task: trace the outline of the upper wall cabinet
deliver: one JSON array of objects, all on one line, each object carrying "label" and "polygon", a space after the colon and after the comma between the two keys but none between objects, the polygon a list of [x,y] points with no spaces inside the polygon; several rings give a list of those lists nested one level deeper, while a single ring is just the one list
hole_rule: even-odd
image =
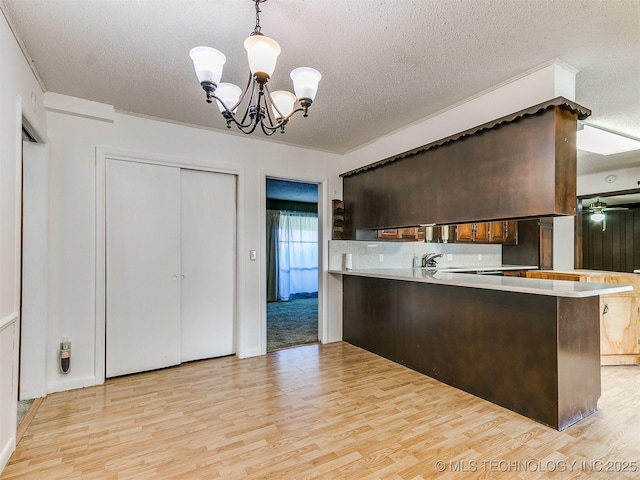
[{"label": "upper wall cabinet", "polygon": [[345,239],[355,239],[357,230],[376,229],[432,223],[439,224],[455,224],[510,219],[574,214],[576,193],[576,136],[577,120],[587,118],[589,110],[561,97],[475,128],[347,173],[342,175],[345,207]]},{"label": "upper wall cabinet", "polygon": [[456,237],[455,241],[458,243],[470,242],[479,243],[498,243],[502,244],[511,243],[517,243],[517,221],[495,221],[491,222],[484,222],[456,225]]}]

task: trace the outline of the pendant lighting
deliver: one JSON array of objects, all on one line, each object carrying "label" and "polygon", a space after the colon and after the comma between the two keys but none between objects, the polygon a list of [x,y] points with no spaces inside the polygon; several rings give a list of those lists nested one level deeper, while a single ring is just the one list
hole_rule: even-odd
[{"label": "pendant lighting", "polygon": [[291,73],[295,94],[281,90],[270,93],[267,84],[273,75],[281,49],[276,41],[262,34],[259,16],[260,10],[259,5],[267,0],[250,0],[255,3],[256,23],[254,30],[244,43],[247,54],[250,72],[248,81],[244,91],[234,84],[221,82],[223,68],[226,58],[224,54],[213,48],[201,46],[193,48],[190,52],[198,80],[206,94],[206,102],[211,103],[215,101],[229,128],[234,124],[245,134],[250,134],[260,127],[264,134],[271,135],[277,131],[284,133],[285,127],[291,117],[298,112],[303,112],[304,117],[308,117],[308,110],[315,98],[321,75],[317,70],[309,67],[296,68]]}]

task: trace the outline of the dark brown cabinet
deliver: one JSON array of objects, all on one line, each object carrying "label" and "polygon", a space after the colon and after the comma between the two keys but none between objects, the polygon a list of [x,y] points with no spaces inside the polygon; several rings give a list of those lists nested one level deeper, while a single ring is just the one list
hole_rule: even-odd
[{"label": "dark brown cabinet", "polygon": [[343,340],[429,376],[560,430],[595,411],[600,388],[598,297],[570,298],[404,281],[344,275],[343,280]]},{"label": "dark brown cabinet", "polygon": [[423,223],[452,224],[509,219],[528,218],[574,214],[576,203],[576,123],[590,114],[588,110],[565,99],[558,98],[452,136],[342,174],[345,206],[345,239],[356,239],[358,230],[374,230],[396,225],[419,225]]}]

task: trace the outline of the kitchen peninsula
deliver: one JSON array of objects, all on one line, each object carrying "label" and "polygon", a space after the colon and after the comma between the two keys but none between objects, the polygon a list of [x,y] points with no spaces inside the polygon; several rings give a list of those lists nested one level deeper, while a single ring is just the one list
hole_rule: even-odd
[{"label": "kitchen peninsula", "polygon": [[[411,258],[395,253],[403,247],[383,247],[371,241],[371,231],[427,225],[441,226],[493,222],[505,225],[518,220],[574,215],[576,206],[576,122],[589,116],[591,111],[564,98],[559,97],[474,128],[370,164],[342,174],[344,211],[343,239],[364,246],[348,245],[353,251],[353,270],[342,271],[334,258],[330,272],[343,277],[343,340],[557,429],[562,430],[594,412],[601,392],[600,375],[599,295],[631,290],[629,286],[497,276],[488,276],[407,268],[371,268],[377,257],[378,267],[412,266]],[[423,248],[438,248],[444,262],[454,262],[463,267],[475,267],[475,262],[502,264],[502,251],[491,245],[467,245],[444,243]],[[403,263],[387,263],[388,256]]]},{"label": "kitchen peninsula", "polygon": [[600,294],[628,291],[632,287],[581,282],[558,281],[434,271],[408,268],[334,270],[329,272],[343,276],[344,319],[343,336],[346,341],[453,386],[557,429],[562,430],[594,412],[600,395],[600,361],[598,303]]}]

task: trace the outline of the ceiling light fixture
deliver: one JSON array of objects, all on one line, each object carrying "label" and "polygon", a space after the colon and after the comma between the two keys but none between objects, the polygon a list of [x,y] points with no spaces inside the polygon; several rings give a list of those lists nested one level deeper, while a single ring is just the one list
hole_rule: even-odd
[{"label": "ceiling light fixture", "polygon": [[[206,94],[206,101],[210,104],[214,98],[229,128],[234,124],[245,134],[251,134],[259,125],[264,134],[271,135],[278,131],[284,133],[285,126],[295,113],[302,111],[304,117],[308,117],[308,109],[315,98],[321,74],[315,69],[308,67],[295,68],[290,75],[293,81],[295,94],[281,90],[270,93],[267,84],[273,73],[281,49],[277,42],[261,33],[259,4],[267,0],[250,0],[255,3],[256,23],[254,30],[244,42],[244,46],[247,51],[250,73],[246,88],[243,92],[238,86],[228,83],[220,83],[223,68],[226,58],[220,51],[209,47],[195,47],[190,52],[198,79]],[[238,115],[237,111],[242,103],[244,107]]]},{"label": "ceiling light fixture", "polygon": [[598,128],[579,123],[577,135],[577,149],[599,154],[602,155],[608,155],[622,153],[635,150],[640,149],[640,141]]}]

